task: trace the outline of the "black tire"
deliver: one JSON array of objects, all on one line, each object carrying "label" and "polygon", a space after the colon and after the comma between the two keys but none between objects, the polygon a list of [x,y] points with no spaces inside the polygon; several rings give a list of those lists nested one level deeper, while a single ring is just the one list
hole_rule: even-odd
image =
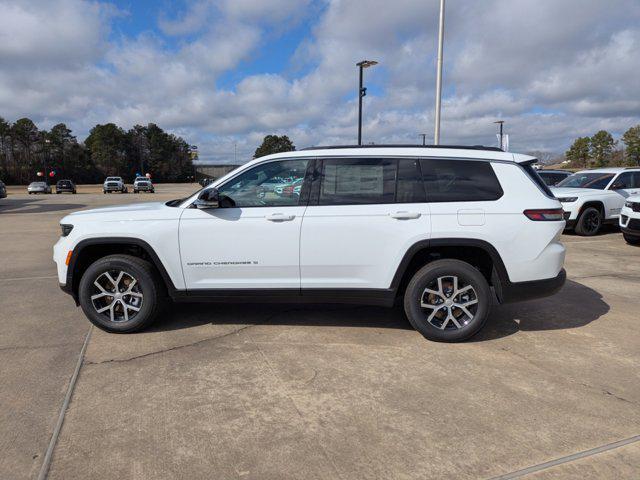
[{"label": "black tire", "polygon": [[[412,326],[426,338],[430,340],[444,342],[458,342],[468,339],[477,333],[485,324],[492,304],[492,296],[490,288],[485,278],[477,269],[465,262],[453,259],[444,259],[431,262],[416,272],[408,285],[404,295],[404,308],[408,319]],[[442,278],[443,293],[454,285],[452,277],[457,277],[458,289],[466,289],[467,285],[473,288],[463,293],[457,294],[451,292],[449,297],[436,295],[431,293],[427,294],[426,289],[434,290],[434,286],[438,286],[438,279]],[[433,300],[435,308],[424,308],[420,306],[423,301],[430,304]],[[471,318],[459,308],[458,304],[464,306],[471,315]],[[445,303],[445,299],[452,302],[459,300],[450,306]],[[473,304],[468,304],[474,300],[478,300]]]},{"label": "black tire", "polygon": [[636,236],[629,235],[625,233],[623,233],[624,240],[629,244],[632,245],[640,245],[640,237]]},{"label": "black tire", "polygon": [[[137,257],[117,254],[104,257],[91,264],[84,273],[79,283],[79,299],[82,310],[90,321],[99,328],[106,331],[116,333],[129,333],[139,331],[150,325],[154,321],[164,302],[165,296],[164,286],[155,269],[150,263]],[[108,288],[109,280],[105,281],[105,272],[109,273],[113,279],[120,271],[125,274],[120,282],[124,288],[127,276],[136,280],[137,293],[143,295],[139,301],[136,297],[123,295],[122,299],[131,303],[141,302],[137,312],[131,310],[132,318],[126,319],[117,318],[117,314],[124,317],[122,303],[115,301],[110,297],[95,299],[99,304],[95,306],[90,296],[102,293],[93,282],[106,283],[102,286]],[[98,313],[98,306],[102,307],[109,301],[115,304],[114,313],[115,322],[110,319],[110,309],[103,313]]]},{"label": "black tire", "polygon": [[602,215],[599,209],[592,207],[586,207],[580,214],[576,223],[575,228],[576,234],[583,236],[592,236],[597,234],[602,225]]},{"label": "black tire", "polygon": [[60,192],[58,191],[56,191],[56,194],[60,194]]}]

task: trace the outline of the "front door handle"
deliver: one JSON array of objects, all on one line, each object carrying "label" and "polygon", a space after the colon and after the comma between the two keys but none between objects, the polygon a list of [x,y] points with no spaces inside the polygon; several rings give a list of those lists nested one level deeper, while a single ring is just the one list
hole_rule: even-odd
[{"label": "front door handle", "polygon": [[290,221],[294,219],[296,215],[286,215],[282,213],[275,213],[265,216],[266,220],[275,222]]},{"label": "front door handle", "polygon": [[416,212],[399,211],[394,213],[389,214],[392,218],[401,220],[412,219],[416,219],[420,217],[421,215],[420,213]]}]

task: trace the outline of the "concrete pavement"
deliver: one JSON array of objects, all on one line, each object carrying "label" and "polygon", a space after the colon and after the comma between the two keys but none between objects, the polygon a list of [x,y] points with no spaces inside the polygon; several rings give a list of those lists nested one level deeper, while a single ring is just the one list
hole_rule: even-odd
[{"label": "concrete pavement", "polygon": [[[153,329],[136,335],[113,335],[94,329],[54,455],[49,479],[268,478],[492,478],[640,434],[640,316],[640,249],[627,245],[614,229],[593,239],[566,235],[568,283],[555,297],[496,308],[486,329],[470,342],[452,345],[429,342],[411,329],[399,309],[364,307],[313,307],[242,305],[175,305]],[[0,250],[0,311],[2,370],[1,412],[0,478],[35,478],[89,324],[69,297],[58,290],[50,249],[59,232],[55,224],[68,210],[118,202],[175,198],[194,190],[194,186],[159,186],[156,196],[85,194],[28,198],[16,195],[0,201],[0,242],[8,247]],[[636,478],[639,467],[640,444],[634,443],[532,473],[524,478]],[[35,303],[26,293],[38,292]]]}]

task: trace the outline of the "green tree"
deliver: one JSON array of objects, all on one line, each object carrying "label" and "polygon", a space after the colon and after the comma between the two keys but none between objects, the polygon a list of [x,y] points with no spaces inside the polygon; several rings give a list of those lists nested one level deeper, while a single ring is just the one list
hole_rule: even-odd
[{"label": "green tree", "polygon": [[578,137],[574,142],[569,149],[565,152],[566,159],[576,166],[586,168],[589,160],[590,152],[590,137]]},{"label": "green tree", "polygon": [[130,168],[126,160],[127,144],[127,137],[124,131],[119,127],[112,123],[102,125],[97,125],[91,129],[89,135],[85,141],[85,145],[89,151],[90,156],[93,162],[100,171],[106,175],[124,175],[129,174]]},{"label": "green tree", "polygon": [[9,163],[9,159],[11,151],[10,145],[11,145],[10,133],[11,129],[10,125],[4,118],[0,117],[0,179],[4,178],[7,182],[10,174]]},{"label": "green tree", "polygon": [[290,139],[285,135],[282,136],[272,135],[265,136],[261,145],[256,150],[254,154],[254,158],[257,158],[268,155],[281,152],[294,151],[296,148]]},{"label": "green tree", "polygon": [[14,123],[11,127],[11,136],[14,141],[14,150],[13,154],[14,164],[14,176],[21,184],[34,174],[36,169],[42,165],[36,165],[36,159],[34,153],[35,147],[40,137],[40,133],[37,127],[31,119],[27,118],[21,118]]},{"label": "green tree", "polygon": [[629,165],[640,165],[640,124],[630,128],[622,135],[622,140],[625,145],[625,158]]},{"label": "green tree", "polygon": [[615,145],[612,135],[608,132],[604,130],[600,130],[590,138],[590,155],[596,167],[603,167],[608,164]]}]

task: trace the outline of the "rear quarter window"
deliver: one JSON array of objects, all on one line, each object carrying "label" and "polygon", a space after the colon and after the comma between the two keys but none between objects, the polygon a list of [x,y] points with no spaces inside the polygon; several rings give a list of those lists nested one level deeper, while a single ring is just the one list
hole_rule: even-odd
[{"label": "rear quarter window", "polygon": [[555,198],[548,186],[541,177],[538,173],[532,166],[532,164],[528,163],[526,164],[520,164],[529,178],[545,193],[548,197]]},{"label": "rear quarter window", "polygon": [[499,199],[503,195],[503,191],[494,171],[489,162],[485,161],[462,160],[421,159],[420,164],[423,181],[427,195],[427,202],[454,202],[491,201]]}]

